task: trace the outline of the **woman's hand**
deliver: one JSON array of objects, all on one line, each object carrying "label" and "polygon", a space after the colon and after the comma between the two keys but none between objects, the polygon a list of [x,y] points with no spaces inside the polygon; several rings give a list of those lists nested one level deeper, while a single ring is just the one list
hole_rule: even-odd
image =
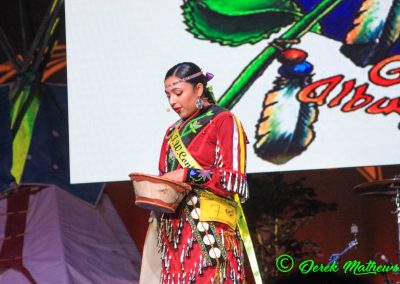
[{"label": "woman's hand", "polygon": [[181,182],[183,181],[184,173],[184,169],[177,169],[179,170],[172,171],[167,173],[161,176],[164,178]]}]

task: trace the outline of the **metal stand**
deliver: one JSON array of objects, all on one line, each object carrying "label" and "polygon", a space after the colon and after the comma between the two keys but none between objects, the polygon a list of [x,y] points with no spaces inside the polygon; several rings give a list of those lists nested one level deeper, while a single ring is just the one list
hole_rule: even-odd
[{"label": "metal stand", "polygon": [[334,253],[329,257],[329,261],[328,266],[334,263],[335,262],[339,263],[341,256],[348,252],[350,250],[354,247],[358,245],[357,235],[358,233],[358,229],[357,225],[353,224],[352,224],[351,228],[351,232],[354,236],[354,240],[349,243],[344,250],[339,253]]},{"label": "metal stand", "polygon": [[400,263],[400,195],[399,191],[400,185],[396,184],[396,185],[394,184],[390,187],[395,188],[396,188],[396,198],[395,196],[396,211],[393,213],[397,214],[398,236],[398,250],[397,254],[399,263]]}]

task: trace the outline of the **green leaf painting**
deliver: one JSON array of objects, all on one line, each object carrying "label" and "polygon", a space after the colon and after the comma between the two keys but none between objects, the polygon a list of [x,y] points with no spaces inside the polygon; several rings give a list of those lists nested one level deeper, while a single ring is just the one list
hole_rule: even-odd
[{"label": "green leaf painting", "polygon": [[197,38],[218,43],[222,45],[237,46],[248,43],[253,44],[259,42],[260,40],[269,38],[271,34],[279,32],[281,28],[293,23],[302,17],[301,12],[292,1],[282,0],[268,1],[262,0],[241,1],[235,0],[229,1],[206,0],[202,1],[185,1],[182,7],[185,24],[189,27],[186,29]]},{"label": "green leaf painting", "polygon": [[216,12],[221,14],[230,16],[251,15],[268,12],[278,12],[292,14],[296,9],[294,1],[284,0],[245,0],[247,1],[239,0],[204,0],[199,2],[206,6],[210,9]]}]

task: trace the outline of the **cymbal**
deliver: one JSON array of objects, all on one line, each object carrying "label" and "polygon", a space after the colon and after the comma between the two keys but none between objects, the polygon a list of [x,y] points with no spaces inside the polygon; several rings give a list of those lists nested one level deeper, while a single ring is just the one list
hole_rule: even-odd
[{"label": "cymbal", "polygon": [[353,188],[356,194],[358,194],[364,196],[383,196],[392,197],[396,195],[397,193],[397,187],[400,191],[400,179],[398,178],[394,178],[392,179],[387,179],[370,182],[364,183],[358,185]]}]

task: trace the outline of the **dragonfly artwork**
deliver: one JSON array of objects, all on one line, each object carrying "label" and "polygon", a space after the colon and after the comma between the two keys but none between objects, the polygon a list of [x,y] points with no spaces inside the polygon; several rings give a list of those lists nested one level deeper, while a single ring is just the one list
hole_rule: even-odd
[{"label": "dragonfly artwork", "polygon": [[[218,100],[218,104],[229,109],[237,105],[249,89],[276,59],[281,65],[273,85],[265,94],[259,118],[256,124],[255,141],[253,146],[255,154],[262,159],[276,165],[282,165],[305,152],[317,137],[314,125],[318,122],[321,104],[311,99],[307,101],[299,99],[299,94],[305,88],[313,83],[313,63],[308,61],[308,52],[296,47],[307,33],[313,33],[341,43],[340,53],[355,65],[362,68],[373,66],[394,55],[394,61],[400,61],[397,56],[400,52],[399,36],[400,32],[400,0],[299,0],[295,1],[277,0],[252,0],[244,1],[212,0],[195,1],[186,0],[181,7],[187,29],[196,39],[208,41],[223,46],[236,47],[246,44],[254,44],[269,40],[264,49],[245,66]],[[384,101],[380,101],[366,112],[382,107]],[[352,110],[360,106],[358,101],[346,106]],[[314,89],[307,94],[310,99],[317,96]],[[391,75],[398,73],[398,69],[393,69]]]}]

